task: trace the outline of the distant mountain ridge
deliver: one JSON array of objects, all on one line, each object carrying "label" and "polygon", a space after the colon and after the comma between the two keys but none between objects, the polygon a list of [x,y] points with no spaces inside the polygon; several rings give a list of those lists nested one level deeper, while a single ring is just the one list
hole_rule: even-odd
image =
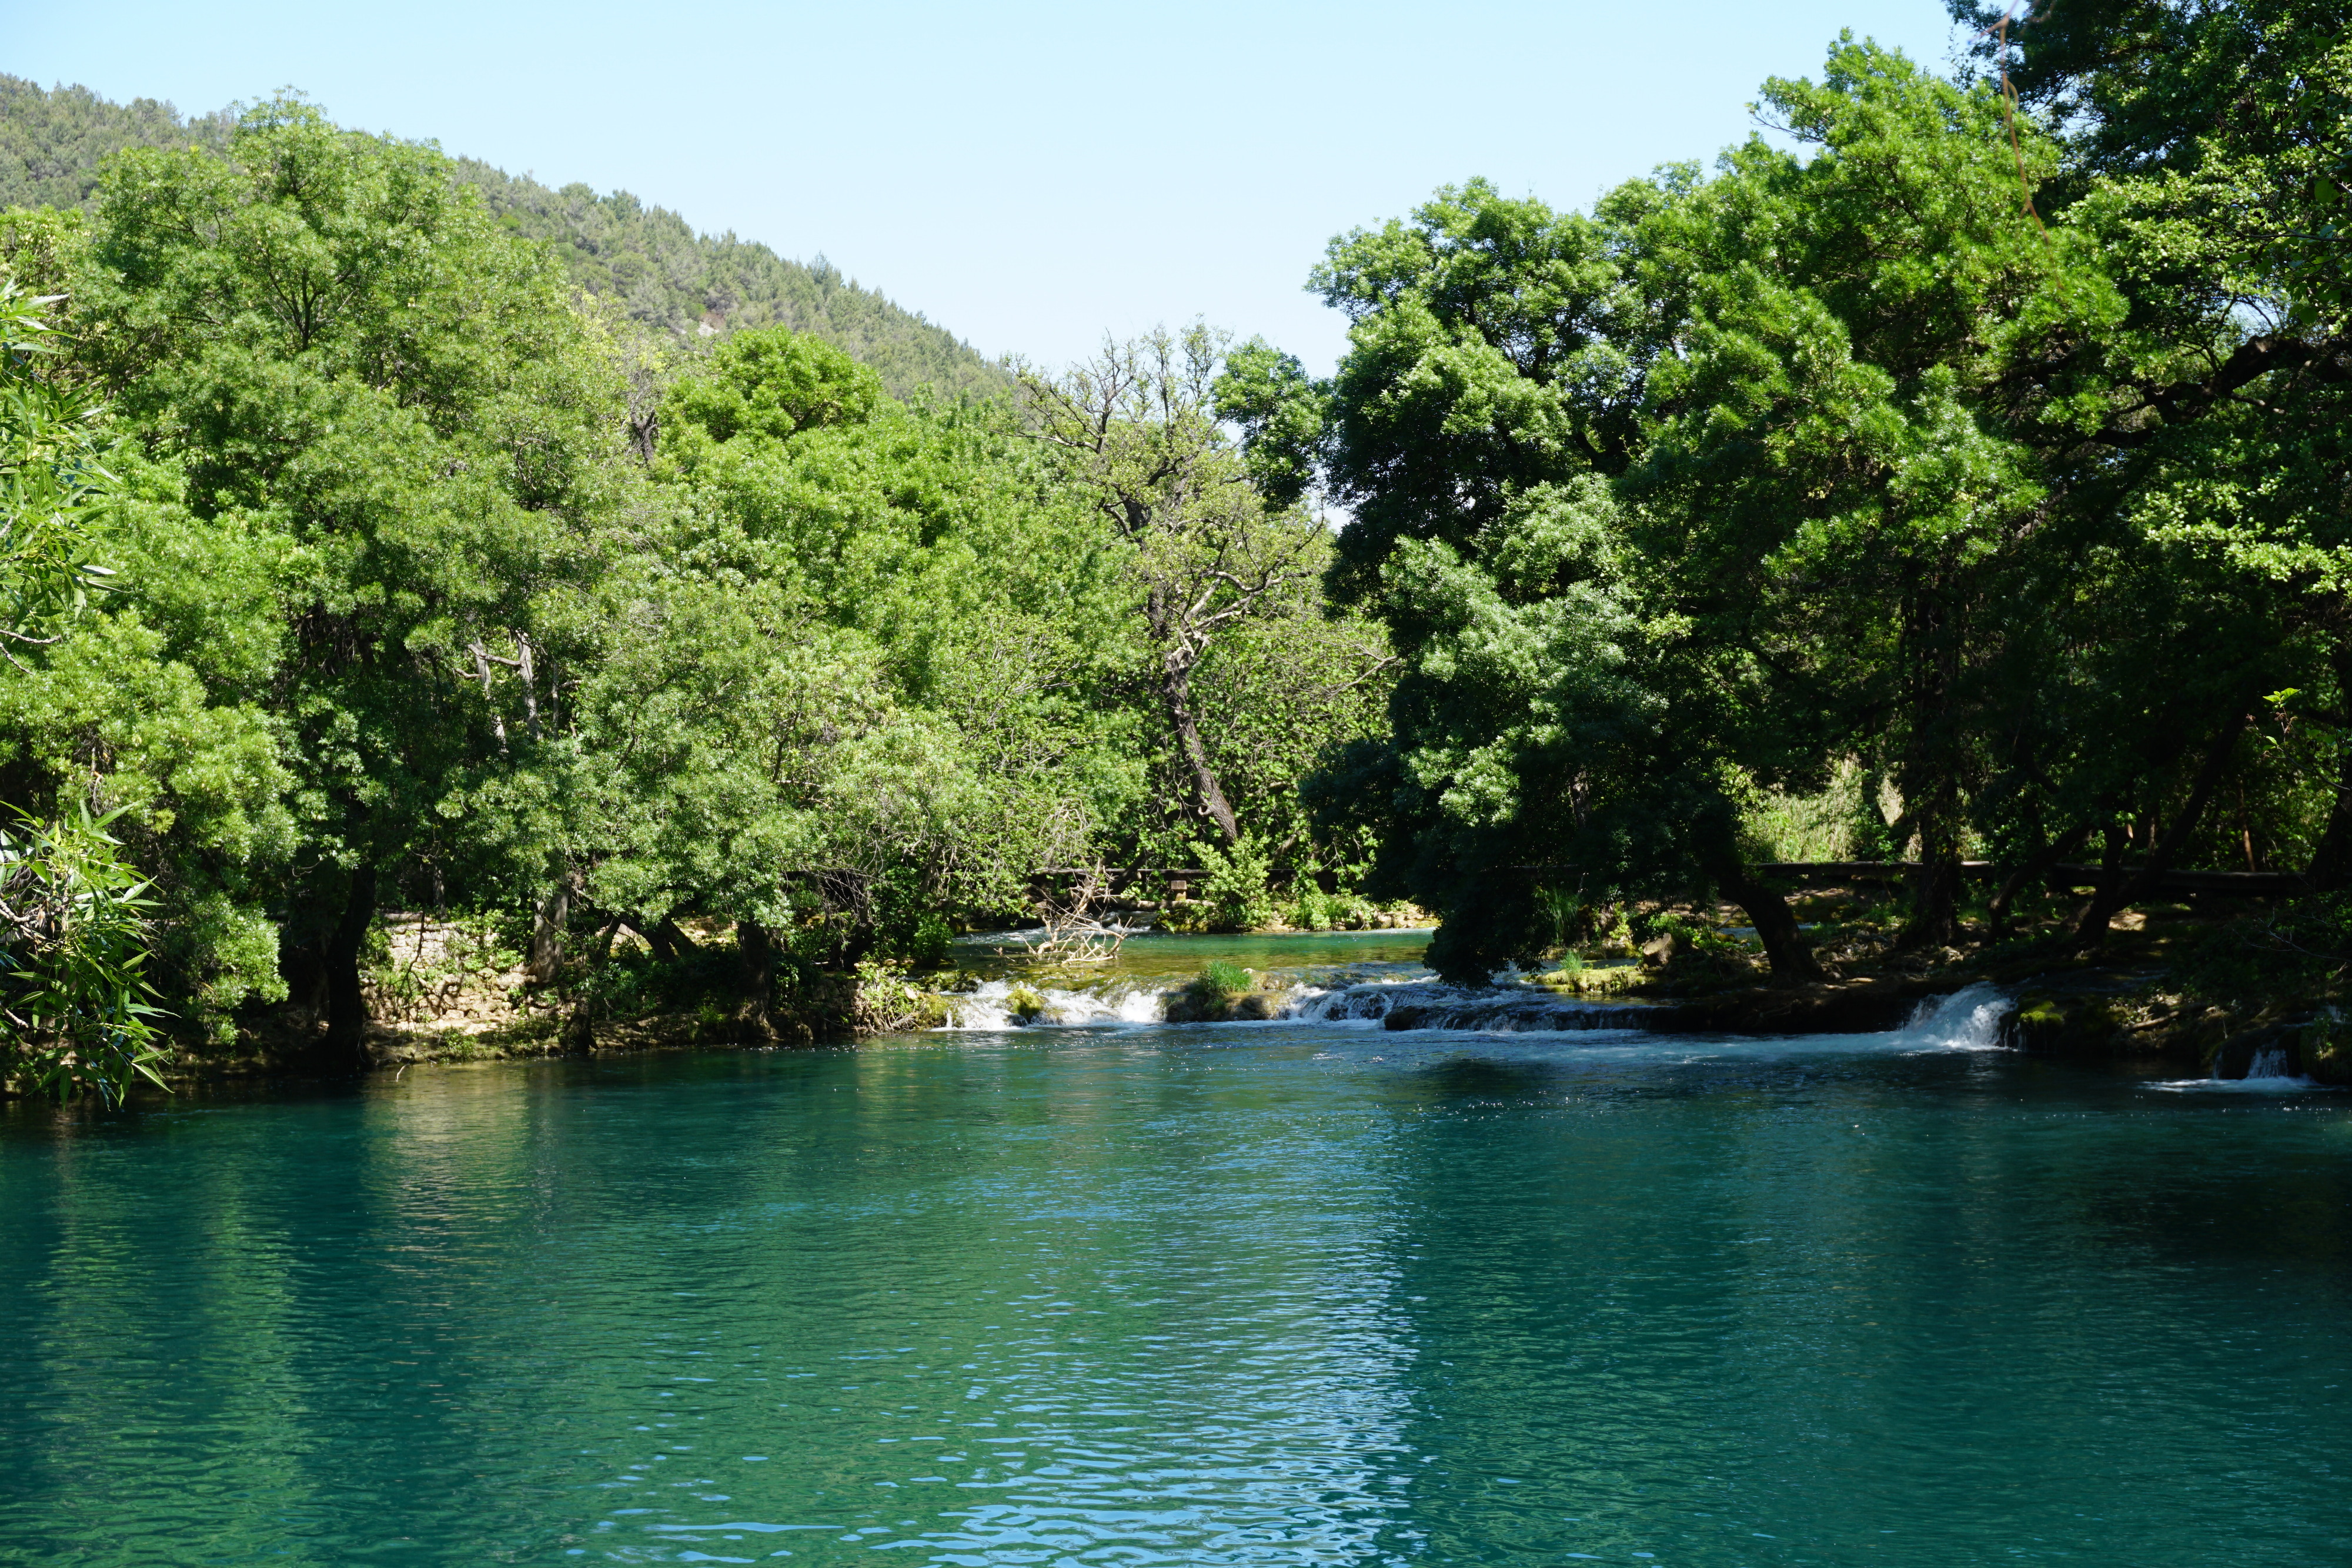
[{"label": "distant mountain ridge", "polygon": [[[573,280],[648,327],[682,334],[779,323],[828,340],[875,370],[892,392],[902,396],[927,383],[950,395],[991,393],[1009,384],[1003,371],[949,330],[843,276],[821,256],[810,265],[781,257],[764,245],[727,235],[699,235],[681,215],[620,191],[603,195],[579,183],[556,190],[471,158],[454,158],[457,175],[481,191],[487,208],[514,233],[551,246]],[[170,103],[144,98],[118,105],[79,85],[45,90],[35,82],[0,72],[0,206],[71,207],[90,202],[104,156],[129,146],[225,148],[236,120],[229,110],[184,117]]]}]

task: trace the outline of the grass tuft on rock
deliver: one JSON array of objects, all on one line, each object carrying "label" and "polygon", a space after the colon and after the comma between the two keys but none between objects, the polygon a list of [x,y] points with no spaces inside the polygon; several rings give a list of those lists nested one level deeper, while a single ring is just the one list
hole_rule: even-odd
[{"label": "grass tuft on rock", "polygon": [[1165,1019],[1171,1022],[1208,1022],[1248,1019],[1265,1019],[1275,1016],[1276,998],[1263,988],[1261,977],[1252,970],[1221,958],[1205,965],[1202,971],[1165,998]]}]

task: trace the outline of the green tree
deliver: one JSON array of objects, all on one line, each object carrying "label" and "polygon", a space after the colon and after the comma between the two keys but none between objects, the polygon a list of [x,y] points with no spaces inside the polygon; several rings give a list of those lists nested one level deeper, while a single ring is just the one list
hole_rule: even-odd
[{"label": "green tree", "polygon": [[663,396],[654,472],[660,482],[636,546],[598,591],[598,657],[578,695],[583,790],[576,835],[591,901],[644,930],[692,913],[732,920],[745,967],[741,1019],[756,1031],[794,983],[853,966],[876,947],[909,952],[925,941],[925,915],[1020,910],[1032,874],[1085,853],[1104,822],[1124,813],[1139,780],[1120,752],[1121,716],[1102,704],[1127,592],[1094,523],[1054,491],[1051,476],[999,408],[898,403],[837,349],[779,328],[733,336]]},{"label": "green tree", "polygon": [[[2034,441],[2047,411],[2012,399],[2013,368],[2096,335],[2116,316],[2116,296],[2080,236],[2046,236],[2017,214],[2016,161],[1995,95],[1951,87],[1888,53],[1848,41],[1832,49],[1822,83],[1769,81],[1764,98],[1809,157],[1753,141],[1726,157],[1723,173],[1644,218],[1635,267],[1676,333],[1677,353],[1656,359],[1643,390],[1646,449],[1621,483],[1696,643],[1736,653],[1758,698],[1733,754],[1759,779],[1818,785],[1832,757],[1861,754],[1892,774],[1906,803],[1900,840],[1916,839],[1921,866],[1907,940],[1954,942],[1962,853],[1988,715],[2020,643],[2008,590],[2033,555],[2063,547],[2063,534],[2034,527],[2054,481]],[[2028,172],[2046,172],[2053,160],[2046,141],[2026,140]]]},{"label": "green tree", "polygon": [[1254,482],[1240,444],[1219,419],[1215,396],[1227,340],[1202,325],[1176,333],[1159,330],[1129,342],[1107,342],[1100,355],[1057,376],[1024,368],[1020,382],[1034,434],[1056,457],[1063,478],[1122,547],[1123,565],[1138,594],[1146,668],[1142,677],[1187,773],[1194,808],[1227,847],[1240,843],[1244,831],[1212,758],[1193,687],[1195,673],[1216,643],[1315,573],[1325,541],[1320,522],[1297,508],[1271,507]]},{"label": "green tree", "polygon": [[273,596],[285,648],[271,696],[295,778],[290,799],[300,825],[286,935],[289,972],[323,998],[331,1049],[354,1061],[366,1015],[357,977],[360,946],[390,878],[520,891],[548,884],[544,819],[563,752],[551,744],[564,651],[548,646],[541,622],[597,567],[595,519],[609,507],[619,444],[619,390],[583,334],[544,254],[502,235],[431,149],[341,131],[299,100],[278,99],[244,116],[225,156],[133,149],[108,168],[75,305],[79,355],[152,456],[184,474],[189,510],[278,545]]},{"label": "green tree", "polygon": [[[1329,796],[1382,818],[1392,882],[1423,889],[1460,933],[1433,949],[1465,977],[1527,945],[1525,912],[1549,882],[1626,892],[1706,881],[1746,904],[1781,974],[1811,967],[1783,906],[1742,863],[1736,798],[1759,785],[1805,791],[1854,759],[1901,794],[1890,847],[1919,856],[1909,941],[1956,941],[1962,853],[1989,848],[2011,874],[1997,902],[2094,839],[2108,867],[2074,939],[2097,941],[2110,914],[2195,843],[2266,690],[2347,690],[2328,665],[2340,641],[2341,326],[2321,246],[2332,175],[2311,114],[2339,99],[2341,44],[2302,6],[2076,11],[2073,65],[2026,85],[2075,114],[2071,139],[2011,110],[1990,83],[1948,84],[1868,44],[1839,43],[1820,82],[1769,82],[1764,99],[1802,153],[1751,140],[1708,178],[1680,169],[1614,192],[1587,217],[1503,199],[1483,184],[1441,193],[1413,222],[1339,240],[1317,281],[1354,321],[1321,440],[1335,493],[1352,508],[1334,588],[1378,610],[1407,660],[1388,749],[1365,753]],[[1538,696],[1584,663],[1550,651],[1509,679],[1470,653],[1572,591],[1601,599],[1571,613],[1619,680]],[[1561,750],[1484,751],[1556,713],[1608,725]],[[2162,102],[2205,104],[2213,132],[2179,139],[2142,95],[2163,82]],[[1577,517],[1580,549],[1528,552],[1534,518]],[[2080,41],[2095,15],[2108,15],[2104,57]],[[2322,837],[2321,865],[2352,830]]]},{"label": "green tree", "polygon": [[[91,812],[105,816],[147,878],[154,906],[147,927],[156,960],[150,977],[171,993],[179,1029],[215,1040],[231,1031],[231,1011],[250,998],[281,997],[267,868],[290,843],[277,736],[259,696],[276,668],[277,642],[269,613],[272,550],[235,526],[210,526],[187,514],[178,475],[122,443],[110,410],[77,372],[72,335],[27,314],[32,302],[0,281],[12,344],[5,401],[5,557],[15,628],[0,685],[0,797],[51,822]],[[73,269],[79,230],[21,213],[0,219],[0,256],[62,286]]]},{"label": "green tree", "polygon": [[[1480,827],[1479,850],[1441,831],[1410,874],[1466,930],[1464,974],[1517,952],[1540,883],[1652,894],[1677,881],[1709,883],[1747,907],[1780,974],[1802,977],[1813,967],[1782,901],[1748,869],[1738,847],[1738,796],[1752,786],[1819,787],[1839,758],[1864,755],[1895,773],[1923,860],[1910,938],[1954,940],[1959,862],[1990,769],[1994,710],[2047,676],[2049,606],[2017,600],[2103,542],[2034,526],[2054,484],[2046,436],[2082,406],[2066,352],[2112,326],[2121,310],[2087,241],[2047,238],[2018,217],[2016,168],[2049,169],[2048,143],[2029,137],[2013,152],[1999,99],[1935,80],[1886,52],[1848,41],[1833,48],[1822,83],[1769,82],[1765,99],[1809,155],[1750,141],[1709,181],[1684,169],[1615,192],[1588,217],[1505,200],[1482,184],[1440,194],[1415,223],[1340,240],[1318,281],[1356,320],[1332,396],[1331,473],[1358,517],[1343,541],[1338,587],[1374,602],[1419,670],[1401,687],[1398,762],[1418,843],[1443,820]],[[1533,658],[1517,685],[1465,655],[1465,603],[1497,620],[1564,610],[1570,591],[1594,597],[1565,618],[1594,652]],[[1518,732],[1518,715],[1559,715],[1514,754],[1494,757],[1474,743]],[[2019,361],[2055,361],[2059,378],[2032,399],[2014,395]],[[1582,669],[1612,674],[1538,703],[1525,686]],[[2091,601],[2133,569],[2110,559]]]},{"label": "green tree", "polygon": [[[2074,434],[2084,493],[2179,577],[2201,580],[2263,622],[2289,669],[2240,656],[2208,659],[2208,666],[2236,664],[2237,687],[2188,738],[2213,765],[2174,793],[2171,828],[2194,825],[2178,808],[2212,795],[2258,689],[2295,688],[2308,717],[2340,735],[2352,727],[2352,600],[2347,600],[2347,395],[2352,395],[2352,289],[2344,239],[2352,168],[2344,127],[2352,110],[2352,54],[2337,7],[2307,0],[2228,0],[2189,5],[2156,0],[2087,0],[1980,39],[1979,57],[2003,68],[2027,114],[2045,120],[2063,140],[2065,164],[2036,202],[2054,229],[2098,246],[2124,303],[2117,328],[2077,355],[2105,395],[2082,403]],[[2352,753],[2340,747],[2332,808],[2308,869],[2315,883],[2332,887],[2352,878]],[[2080,933],[2093,941],[2125,887],[2113,873]],[[2115,820],[2113,799],[2102,826],[2117,850],[2148,836]],[[1989,26],[1992,17],[1963,0],[1954,13]]]},{"label": "green tree", "polygon": [[[136,1075],[153,1077],[159,1058],[151,988],[140,972],[147,958],[145,888],[118,852],[120,846],[83,803],[63,820],[45,822],[17,806],[17,821],[0,834],[0,1091],[19,1080],[63,1096],[86,1087],[118,1100]],[[100,414],[35,368],[54,349],[41,311],[55,297],[27,297],[12,279],[0,278],[0,653],[16,677],[36,677],[34,666],[68,637],[116,570],[93,559],[92,514],[113,483],[100,463],[93,424]]]},{"label": "green tree", "polygon": [[1810,974],[1812,963],[1784,903],[1748,874],[1737,845],[1740,741],[1773,732],[1755,716],[1764,694],[1690,635],[1689,615],[1663,594],[1611,485],[1646,450],[1639,412],[1650,367],[1668,337],[1664,312],[1633,266],[1642,224],[1685,193],[1687,175],[1617,193],[1591,217],[1504,198],[1484,183],[1442,193],[1407,223],[1341,237],[1315,277],[1328,300],[1350,314],[1350,350],[1331,383],[1325,444],[1332,490],[1352,511],[1331,576],[1334,594],[1377,615],[1402,659],[1386,745],[1360,747],[1317,788],[1328,821],[1359,826],[1381,841],[1375,884],[1443,914],[1431,960],[1449,977],[1471,982],[1541,945],[1556,898],[1654,893],[1707,879],[1747,905],[1781,974]]},{"label": "green tree", "polygon": [[57,822],[25,819],[0,832],[0,1092],[16,1081],[62,1099],[89,1092],[118,1104],[140,1077],[163,1086],[157,1066],[170,1055],[156,1022],[161,1012],[145,975],[152,899],[107,830],[110,818],[91,819],[85,810]]}]

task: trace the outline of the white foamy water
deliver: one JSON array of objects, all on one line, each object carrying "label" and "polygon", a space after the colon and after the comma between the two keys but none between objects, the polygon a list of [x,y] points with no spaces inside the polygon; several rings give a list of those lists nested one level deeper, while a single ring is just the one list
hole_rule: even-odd
[{"label": "white foamy water", "polygon": [[1359,1029],[1435,1030],[1479,1033],[1559,1033],[1635,1027],[1640,1004],[1591,1002],[1561,998],[1549,991],[1517,987],[1498,987],[1473,989],[1446,986],[1420,971],[1329,987],[1303,986],[1289,998],[1282,1017],[1287,1021]]},{"label": "white foamy water", "polygon": [[2336,1087],[2291,1071],[2292,1055],[2284,1047],[2273,1047],[2254,1052],[2244,1077],[2232,1078],[2218,1076],[2156,1082],[2147,1087],[2167,1092],[2216,1092],[2231,1093],[2280,1094],[2331,1091]]},{"label": "white foamy water", "polygon": [[[1505,985],[1469,988],[1444,985],[1417,965],[1360,965],[1318,974],[1281,992],[1276,1018],[1254,1023],[1172,1027],[1165,1023],[1165,997],[1174,978],[1108,976],[1091,987],[1066,988],[1012,979],[991,980],[972,992],[947,997],[955,1015],[946,1032],[994,1032],[1023,1029],[1181,1028],[1208,1029],[1298,1027],[1384,1033],[1402,1050],[1415,1037],[1434,1045],[1449,1037],[1552,1037],[1584,1055],[1689,1058],[1760,1054],[1988,1051],[2001,1049],[2001,1023],[2014,1005],[2004,992],[1986,983],[1922,1002],[1901,1028],[1889,1031],[1837,1035],[1702,1036],[1648,1032],[1643,1003],[1581,1000],[1531,988]],[[1024,1019],[1013,1008],[1014,990],[1028,989],[1045,1005]]]},{"label": "white foamy water", "polygon": [[[1639,1005],[1585,1002],[1560,998],[1546,991],[1507,986],[1469,989],[1439,984],[1424,970],[1400,965],[1395,973],[1365,976],[1364,966],[1336,983],[1300,983],[1275,989],[1278,1000],[1275,1017],[1257,1023],[1303,1025],[1357,1030],[1441,1030],[1479,1033],[1556,1033],[1623,1028]],[[993,1031],[1018,1028],[1133,1026],[1165,1024],[1165,996],[1174,983],[1108,977],[1099,986],[1079,989],[1060,988],[1012,979],[990,980],[972,992],[946,997],[955,1015],[950,1031]],[[1013,992],[1027,988],[1046,1004],[1025,1021],[1013,1011]]]},{"label": "white foamy water", "polygon": [[1980,982],[1947,996],[1920,1001],[1907,1022],[1893,1035],[1895,1041],[1914,1049],[1979,1051],[2002,1049],[2001,1022],[2014,1009],[2011,998],[1995,985]]},{"label": "white foamy water", "polygon": [[[975,992],[948,996],[955,1020],[945,1028],[949,1031],[994,1031],[1026,1027],[1094,1027],[1155,1024],[1163,1020],[1163,1005],[1160,989],[1139,982],[1110,980],[1099,990],[1072,990],[1036,986],[1013,980],[994,980],[982,984]],[[1015,988],[1030,990],[1044,1000],[1045,1008],[1024,1023],[1014,1015],[1011,997]]]}]

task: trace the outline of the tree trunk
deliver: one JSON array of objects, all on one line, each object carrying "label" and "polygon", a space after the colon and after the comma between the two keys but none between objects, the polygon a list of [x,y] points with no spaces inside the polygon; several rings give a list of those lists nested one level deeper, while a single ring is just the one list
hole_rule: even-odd
[{"label": "tree trunk", "polygon": [[[2338,731],[2339,757],[2334,800],[2323,835],[2308,866],[2307,875],[2317,890],[2335,890],[2352,883],[2352,735]],[[2338,691],[2336,705],[2339,713],[2352,712],[2352,645],[2340,643],[2331,650],[2330,660],[2335,671]]]},{"label": "tree trunk", "polygon": [[593,956],[592,963],[600,967],[610,960],[613,945],[619,930],[626,922],[624,916],[617,915],[607,915],[592,946]]},{"label": "tree trunk", "polygon": [[1913,876],[1913,910],[1896,941],[1901,949],[1957,946],[1962,937],[1958,907],[1962,887],[1958,803],[1946,779],[1939,779],[1930,789],[1921,791],[1916,800],[1906,798],[1906,813],[1915,822],[1920,846],[1918,868]]},{"label": "tree trunk", "polygon": [[536,908],[524,976],[530,984],[545,986],[555,982],[562,962],[563,939],[570,917],[571,888],[568,878],[560,877]]},{"label": "tree trunk", "polygon": [[1961,724],[1955,715],[1961,649],[1967,644],[1969,592],[1957,559],[1948,553],[1937,560],[1920,560],[1905,591],[1901,649],[1908,735],[1900,769],[1904,810],[1918,838],[1918,868],[1912,885],[1912,911],[1895,942],[1901,950],[1956,946],[1963,936],[1958,913],[1962,886],[1960,847],[1964,818],[1961,787],[1962,749],[1955,736]]},{"label": "tree trunk", "polygon": [[1214,823],[1227,846],[1238,845],[1242,837],[1235,816],[1215,777],[1189,701],[1189,672],[1171,672],[1162,680],[1161,695],[1185,761],[1192,773],[1199,810]]},{"label": "tree trunk", "polygon": [[2242,703],[2216,736],[2181,812],[2153,845],[2146,863],[2127,877],[2115,866],[2115,844],[2111,838],[2109,858],[2096,891],[2080,915],[2071,944],[2079,950],[2095,947],[2104,941],[2111,917],[2155,885],[2192,835],[2228,767],[2236,745],[2249,725],[2249,716]]},{"label": "tree trunk", "polygon": [[[2087,930],[2092,913],[2105,903],[2111,912],[2114,905],[2112,900],[2120,888],[2125,873],[2121,862],[2127,840],[2121,826],[2111,816],[2101,827],[2103,843],[2099,874],[2090,897],[2074,916],[2074,929],[2068,940],[2079,944],[2081,933]],[[2110,916],[2101,915],[2102,923]]]},{"label": "tree trunk", "polygon": [[567,1055],[585,1056],[593,1053],[595,1047],[595,1035],[592,1005],[584,995],[574,1003],[562,1026],[561,1038],[563,1050]]},{"label": "tree trunk", "polygon": [[770,1014],[772,1007],[776,949],[770,933],[757,921],[746,917],[736,922],[740,967],[740,998],[735,1022],[747,1039],[764,1043],[777,1038]]},{"label": "tree trunk", "polygon": [[646,936],[657,958],[667,961],[683,957],[696,951],[698,946],[694,939],[678,926],[672,915],[665,915]]},{"label": "tree trunk", "polygon": [[1962,866],[1957,845],[1948,841],[1948,835],[1923,833],[1923,840],[1937,843],[1933,858],[1923,858],[1914,876],[1914,910],[1898,937],[1897,947],[1905,949],[1955,946],[1962,938],[1958,905],[1962,879]]},{"label": "tree trunk", "polygon": [[327,1053],[335,1065],[355,1069],[365,1067],[364,1037],[368,1015],[359,977],[359,956],[375,910],[377,874],[373,864],[363,864],[352,873],[344,909],[326,945],[323,956],[328,1008]]},{"label": "tree trunk", "polygon": [[2011,909],[2018,894],[2032,883],[2046,875],[2050,869],[2078,852],[2088,838],[2093,825],[2086,821],[2032,853],[2006,878],[1990,904],[1990,936],[1996,940],[2007,931]]},{"label": "tree trunk", "polygon": [[656,962],[669,962],[695,952],[699,945],[676,923],[674,916],[666,915],[658,920],[652,920],[640,914],[615,916],[617,924],[625,925],[645,941],[650,955]]},{"label": "tree trunk", "polygon": [[1787,986],[1822,979],[1822,969],[1783,894],[1752,877],[1736,851],[1717,851],[1705,869],[1724,896],[1745,911],[1766,951],[1774,982]]},{"label": "tree trunk", "polygon": [[2333,891],[2352,883],[2352,736],[2342,740],[2333,804],[2321,839],[2307,867],[2306,875],[2315,890]]}]

